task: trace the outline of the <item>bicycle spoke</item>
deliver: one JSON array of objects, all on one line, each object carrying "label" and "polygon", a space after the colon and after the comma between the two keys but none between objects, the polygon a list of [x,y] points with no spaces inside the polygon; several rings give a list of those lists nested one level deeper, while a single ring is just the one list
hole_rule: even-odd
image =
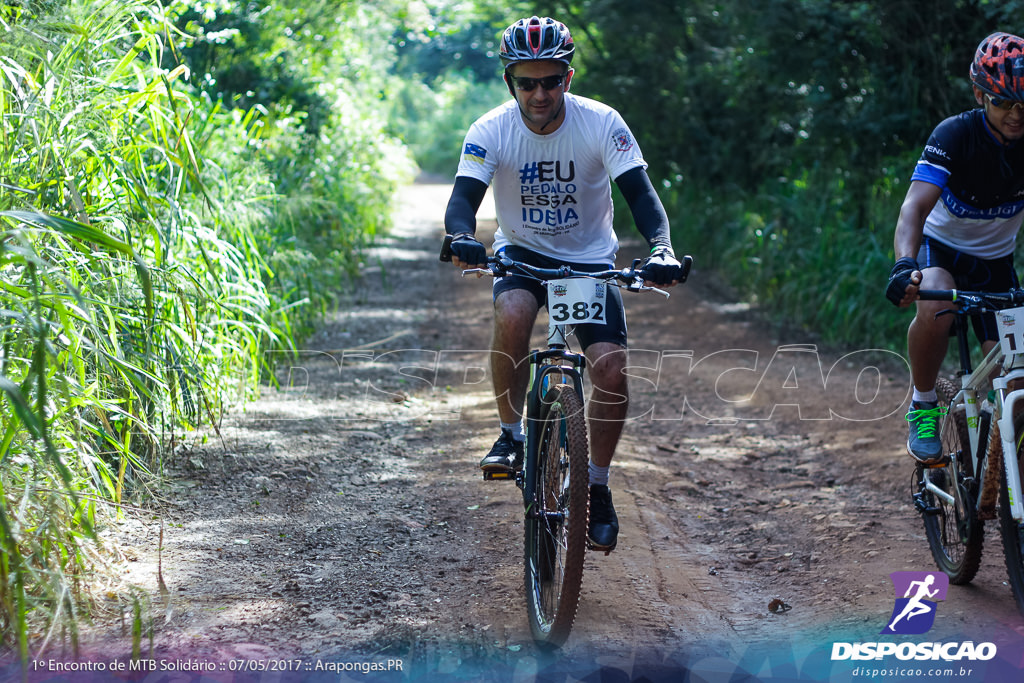
[{"label": "bicycle spoke", "polygon": [[588,461],[582,408],[573,388],[567,385],[558,385],[550,390],[545,400],[546,410],[543,415],[540,445],[536,466],[535,507],[528,516],[526,541],[527,563],[526,582],[531,629],[538,642],[548,645],[561,645],[568,636],[574,618],[580,590],[586,537],[587,495],[586,465]]}]

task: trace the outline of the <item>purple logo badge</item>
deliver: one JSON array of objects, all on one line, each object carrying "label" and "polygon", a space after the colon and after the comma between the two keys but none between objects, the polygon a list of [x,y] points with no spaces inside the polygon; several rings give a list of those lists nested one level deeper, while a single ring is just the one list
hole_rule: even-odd
[{"label": "purple logo badge", "polygon": [[886,628],[881,631],[882,634],[895,634],[912,635],[925,633],[933,626],[936,612],[937,602],[945,599],[949,584],[949,576],[940,572],[925,572],[901,571],[890,574],[895,590],[895,602],[892,615]]}]

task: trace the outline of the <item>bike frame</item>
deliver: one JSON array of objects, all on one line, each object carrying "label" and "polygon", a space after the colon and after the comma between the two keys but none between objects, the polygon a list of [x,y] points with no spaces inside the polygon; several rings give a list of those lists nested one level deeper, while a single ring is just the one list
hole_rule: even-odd
[{"label": "bike frame", "polygon": [[530,354],[530,364],[531,372],[526,404],[526,420],[527,438],[524,468],[516,479],[523,491],[524,506],[529,509],[534,499],[536,478],[534,474],[540,445],[540,431],[537,427],[541,408],[541,401],[549,386],[559,383],[571,383],[581,401],[581,405],[585,405],[582,372],[587,364],[584,354],[569,352],[567,345],[567,325],[555,322],[549,315],[548,326],[548,348],[544,350],[533,350]]},{"label": "bike frame", "polygon": [[[999,345],[995,346],[981,362],[977,369],[972,371],[971,366],[967,327],[959,316],[955,324],[961,368],[961,389],[953,400],[954,405],[962,397],[970,444],[972,471],[980,486],[985,480],[984,475],[989,463],[987,453],[989,425],[982,425],[979,397],[987,390],[990,376],[999,373],[991,382],[997,398],[993,415],[999,427],[1007,487],[1011,506],[1011,516],[1018,522],[1024,521],[1024,503],[1021,499],[1020,473],[1016,455],[1016,433],[1013,422],[1014,406],[1024,395],[1024,389],[1008,391],[1010,383],[1024,378],[1024,367],[1006,369],[1007,359]],[[953,497],[932,483],[926,471],[925,488],[951,505],[955,504]],[[1023,355],[1010,357],[1011,366],[1016,358],[1024,359]]]}]

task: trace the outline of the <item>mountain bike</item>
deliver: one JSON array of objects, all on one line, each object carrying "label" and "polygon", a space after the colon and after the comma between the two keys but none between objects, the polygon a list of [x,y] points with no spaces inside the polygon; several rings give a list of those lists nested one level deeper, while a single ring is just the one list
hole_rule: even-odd
[{"label": "mountain bike", "polygon": [[[539,268],[501,256],[491,256],[485,268],[465,269],[462,275],[481,274],[497,277],[515,274],[543,281],[548,293],[548,327],[547,348],[529,352],[530,380],[526,401],[526,444],[523,468],[511,473],[483,472],[485,480],[513,479],[521,490],[525,512],[524,574],[527,606],[532,637],[543,647],[559,647],[568,639],[575,617],[582,584],[585,553],[588,547],[589,497],[589,453],[582,374],[586,364],[585,355],[568,350],[569,326],[584,323],[604,323],[606,288],[614,285],[631,292],[654,291],[669,297],[669,292],[645,285],[639,258],[628,268],[595,272],[578,271],[566,266],[549,269]],[[441,261],[451,261],[450,235],[442,246]],[[685,281],[693,261],[685,255],[680,282]]]},{"label": "mountain bike", "polygon": [[[937,565],[956,584],[970,583],[980,566],[984,536],[984,522],[998,515],[1009,582],[1019,610],[1024,614],[1024,509],[1020,474],[1024,461],[1024,404],[1015,410],[1018,401],[1024,398],[1024,309],[1024,290],[995,293],[948,290],[920,290],[920,299],[953,302],[956,307],[939,313],[954,315],[953,329],[958,345],[960,387],[942,377],[936,383],[940,407],[946,408],[940,424],[943,457],[933,466],[916,464],[912,482],[913,503],[923,518],[927,540]],[[969,316],[995,311],[1000,337],[999,342],[973,370],[967,331]]]}]

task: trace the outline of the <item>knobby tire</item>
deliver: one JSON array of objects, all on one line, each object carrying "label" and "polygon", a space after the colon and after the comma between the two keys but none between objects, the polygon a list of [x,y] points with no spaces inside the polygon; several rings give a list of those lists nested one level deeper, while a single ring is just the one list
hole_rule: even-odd
[{"label": "knobby tire", "polygon": [[[967,584],[974,578],[980,566],[984,536],[983,522],[978,518],[975,506],[977,487],[970,475],[972,468],[969,437],[964,413],[953,408],[952,401],[959,389],[946,378],[940,378],[936,385],[940,405],[948,409],[942,420],[940,433],[944,455],[948,456],[950,462],[944,468],[930,468],[933,483],[938,479],[944,483],[938,485],[953,497],[958,504],[950,505],[927,490],[921,490],[927,508],[922,514],[927,539],[934,559],[939,569],[948,575],[952,584]],[[920,476],[923,468],[919,465],[916,472]]]},{"label": "knobby tire", "polygon": [[531,632],[535,640],[543,646],[559,647],[567,640],[575,617],[582,583],[589,513],[589,461],[586,426],[582,403],[571,385],[560,384],[551,388],[543,398],[537,428],[542,430],[537,454],[535,495],[526,516],[525,550],[525,583]]}]

